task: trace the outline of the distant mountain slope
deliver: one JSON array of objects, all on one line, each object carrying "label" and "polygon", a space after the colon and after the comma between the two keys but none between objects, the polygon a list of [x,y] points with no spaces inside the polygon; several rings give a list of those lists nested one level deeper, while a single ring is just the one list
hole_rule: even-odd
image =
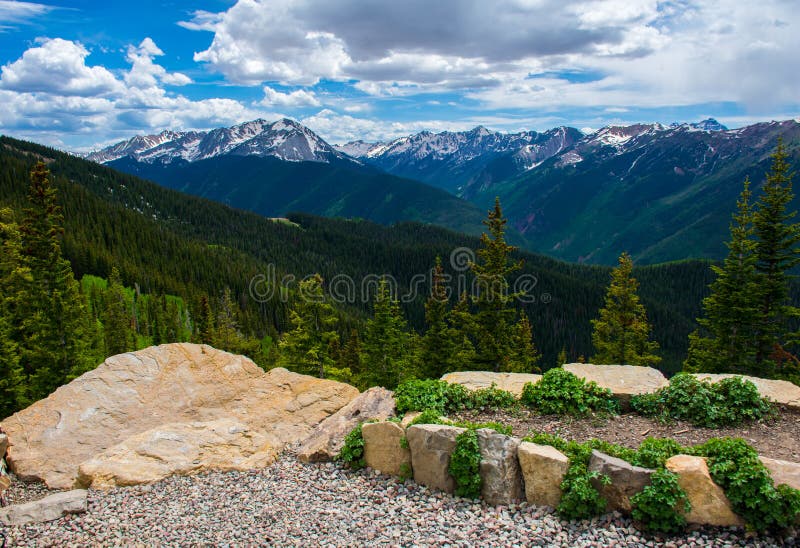
[{"label": "distant mountain slope", "polygon": [[[800,165],[800,121],[791,120],[758,124],[735,130],[724,130],[709,121],[700,124],[665,127],[658,124],[603,128],[548,159],[535,168],[503,181],[467,187],[462,194],[476,204],[488,204],[499,194],[513,226],[535,243],[538,251],[569,260],[611,264],[622,250],[628,250],[640,263],[652,263],[691,257],[720,258],[724,255],[730,217],[745,177],[751,177],[755,193],[759,191],[769,164],[769,158],[780,136],[789,148],[795,166]],[[792,208],[800,207],[800,199],[795,199]]]},{"label": "distant mountain slope", "polygon": [[513,175],[528,169],[576,142],[583,135],[574,128],[560,127],[541,133],[532,131],[513,134],[494,132],[480,126],[469,131],[433,133],[426,131],[384,143],[367,143],[357,141],[336,147],[340,151],[395,175],[416,179],[458,194],[463,187],[479,182],[493,181]]},{"label": "distant mountain slope", "polygon": [[115,169],[154,181],[167,187],[270,217],[283,216],[290,212],[302,212],[331,217],[362,218],[385,224],[407,221],[418,221],[435,224],[470,234],[480,234],[485,213],[474,205],[448,193],[416,181],[402,179],[376,170],[341,161],[328,163],[316,162],[288,162],[272,157],[226,155],[192,162],[176,160],[171,163],[138,162],[129,157],[107,162]]}]

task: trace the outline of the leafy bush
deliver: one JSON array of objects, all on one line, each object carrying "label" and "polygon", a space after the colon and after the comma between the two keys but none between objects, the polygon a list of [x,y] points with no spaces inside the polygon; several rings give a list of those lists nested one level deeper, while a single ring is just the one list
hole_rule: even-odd
[{"label": "leafy bush", "polygon": [[651,475],[651,484],[631,498],[632,514],[634,519],[641,522],[647,530],[669,533],[676,533],[682,530],[686,524],[685,513],[691,510],[691,505],[685,492],[678,483],[678,475],[661,467]]},{"label": "leafy bush", "polygon": [[517,400],[512,393],[499,389],[494,385],[487,388],[472,391],[459,384],[453,384],[440,380],[410,380],[399,385],[395,391],[395,395],[397,411],[402,414],[410,411],[437,410],[439,414],[443,414],[468,409],[483,409],[487,408],[498,409],[508,408],[517,404]]},{"label": "leafy bush", "polygon": [[715,438],[695,448],[695,453],[707,457],[709,469],[713,480],[724,490],[734,509],[747,523],[749,527],[758,531],[777,531],[795,524],[800,514],[800,491],[781,484],[776,488],[769,472],[760,460],[757,451],[740,438]]},{"label": "leafy bush", "polygon": [[454,479],[456,484],[455,495],[470,498],[478,498],[481,492],[482,482],[480,474],[480,465],[481,457],[477,435],[474,429],[468,429],[457,436],[454,450],[450,457],[449,472]]},{"label": "leafy bush", "polygon": [[359,424],[349,432],[345,437],[344,444],[337,457],[338,460],[344,463],[354,470],[362,469],[366,466],[364,459],[364,441],[362,433],[362,428],[363,424]]},{"label": "leafy bush", "polygon": [[555,368],[546,372],[537,384],[525,383],[521,397],[521,402],[543,414],[560,414],[585,415],[590,412],[613,413],[619,413],[618,403],[609,390],[601,388],[594,382],[587,382],[573,374],[561,368]]},{"label": "leafy bush", "polygon": [[676,455],[683,454],[691,454],[691,449],[683,446],[671,439],[649,437],[644,440],[630,461],[633,465],[656,469],[664,467],[665,461]]},{"label": "leafy bush", "polygon": [[680,373],[671,378],[669,385],[652,394],[639,395],[632,398],[632,408],[645,416],[657,417],[663,420],[686,420],[697,426],[716,428],[723,426],[740,424],[745,421],[765,418],[775,415],[774,406],[767,400],[761,397],[753,383],[738,377],[727,378],[717,383],[702,381],[689,374]]}]

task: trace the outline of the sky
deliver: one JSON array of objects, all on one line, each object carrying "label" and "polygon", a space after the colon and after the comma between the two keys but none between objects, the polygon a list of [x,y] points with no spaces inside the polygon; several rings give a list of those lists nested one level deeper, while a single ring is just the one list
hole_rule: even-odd
[{"label": "sky", "polygon": [[564,124],[588,131],[610,124],[691,122],[713,117],[730,127],[800,116],[800,11],[795,0],[490,0],[248,0],[27,2],[0,0],[0,133],[74,151],[87,151],[142,134],[226,126],[257,118],[298,120],[332,143],[384,140],[421,131],[465,130],[481,125],[497,131],[544,130]]}]

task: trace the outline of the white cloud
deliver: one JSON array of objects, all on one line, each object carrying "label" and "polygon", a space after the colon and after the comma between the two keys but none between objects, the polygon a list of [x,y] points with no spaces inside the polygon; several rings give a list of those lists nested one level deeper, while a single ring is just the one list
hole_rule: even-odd
[{"label": "white cloud", "polygon": [[44,4],[29,2],[18,1],[0,0],[0,32],[10,27],[9,23],[14,24],[29,23],[31,19],[47,13],[55,8]]},{"label": "white cloud", "polygon": [[12,63],[4,65],[0,73],[0,88],[22,92],[50,92],[62,95],[94,96],[117,92],[121,89],[120,83],[111,72],[103,67],[90,67],[85,64],[85,58],[89,55],[89,51],[79,43],[58,38],[41,40],[40,45],[26,50],[20,59]]},{"label": "white cloud", "polygon": [[168,73],[165,68],[153,62],[154,57],[164,55],[163,51],[155,44],[151,38],[146,37],[137,48],[129,45],[126,58],[132,66],[125,76],[125,82],[130,86],[140,88],[154,87],[159,83],[169,85],[181,86],[191,83],[191,79],[180,73]]},{"label": "white cloud", "polygon": [[284,107],[288,108],[307,107],[317,107],[322,105],[313,93],[305,90],[296,90],[289,93],[282,93],[266,85],[263,89],[265,97],[258,104],[269,107]]}]

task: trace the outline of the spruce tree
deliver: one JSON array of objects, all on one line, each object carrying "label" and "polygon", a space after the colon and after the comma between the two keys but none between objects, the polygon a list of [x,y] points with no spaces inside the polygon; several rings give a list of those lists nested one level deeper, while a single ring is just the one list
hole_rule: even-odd
[{"label": "spruce tree", "polygon": [[116,267],[113,267],[108,279],[108,286],[103,299],[104,305],[101,317],[102,322],[106,355],[110,356],[130,351],[135,349],[135,341],[134,334],[131,329],[131,320],[129,310],[129,304],[119,271]]},{"label": "spruce tree", "polygon": [[514,331],[512,341],[510,359],[505,371],[523,373],[534,373],[540,371],[537,365],[541,357],[533,342],[532,327],[526,313],[522,310],[518,322],[514,327]]},{"label": "spruce tree", "polygon": [[431,293],[425,304],[426,331],[420,341],[420,351],[419,355],[420,373],[424,378],[437,378],[456,367],[458,338],[458,334],[449,322],[449,301],[446,287],[444,283],[444,273],[440,259],[438,256],[431,277],[432,284]]},{"label": "spruce tree", "polygon": [[281,365],[299,373],[316,376],[320,378],[333,378],[337,380],[349,380],[350,372],[338,368],[335,359],[331,354],[334,344],[338,346],[339,338],[336,328],[338,321],[334,307],[324,296],[322,279],[318,274],[300,282],[298,297],[290,312],[291,330],[284,334],[279,344],[281,355],[279,361]]},{"label": "spruce tree", "polygon": [[214,317],[209,299],[206,294],[202,294],[199,301],[197,317],[195,329],[195,338],[198,343],[211,345],[213,344],[214,322]]},{"label": "spruce tree", "polygon": [[38,162],[31,173],[31,182],[28,195],[29,206],[25,210],[20,226],[22,241],[22,257],[31,274],[31,280],[26,289],[26,313],[20,325],[19,338],[21,363],[30,380],[31,397],[35,400],[45,397],[59,386],[95,366],[97,357],[96,349],[92,348],[95,326],[90,317],[87,304],[79,289],[69,262],[62,256],[61,241],[63,217],[47,169],[43,162]]},{"label": "spruce tree", "polygon": [[774,372],[774,364],[770,358],[771,354],[780,348],[788,333],[790,320],[798,317],[798,309],[789,304],[789,271],[800,262],[797,245],[800,240],[800,225],[791,221],[797,213],[786,209],[794,197],[788,154],[783,143],[780,139],[772,158],[771,170],[767,173],[762,193],[755,206],[753,222],[757,242],[756,249],[757,262],[756,269],[760,276],[759,282],[761,299],[757,335],[757,348],[753,374],[770,377]]},{"label": "spruce tree", "polygon": [[30,274],[29,270],[23,263],[21,255],[21,239],[18,226],[14,221],[11,209],[1,209],[0,214],[0,418],[5,418],[27,405],[26,380],[20,361],[19,346],[17,342],[15,326],[19,323],[24,312],[24,287],[29,282]]},{"label": "spruce tree", "polygon": [[349,371],[353,378],[357,378],[361,372],[361,340],[357,329],[352,329],[346,342],[341,349],[337,365],[338,369]]},{"label": "spruce tree", "polygon": [[516,248],[505,242],[505,229],[507,221],[503,216],[499,198],[496,197],[494,209],[489,212],[488,219],[483,222],[488,228],[488,232],[481,235],[481,248],[477,250],[478,261],[469,264],[476,277],[477,294],[473,298],[477,308],[475,316],[476,332],[476,364],[480,369],[500,371],[508,367],[511,354],[513,326],[515,311],[511,304],[518,295],[510,293],[508,276],[522,267],[523,261],[511,261],[510,255]]},{"label": "spruce tree", "polygon": [[240,328],[239,309],[233,299],[230,288],[226,287],[221,295],[212,333],[212,345],[216,348],[232,353],[245,355],[252,358],[260,352],[260,341],[249,339],[242,333]]},{"label": "spruce tree", "polygon": [[620,256],[618,266],[613,269],[611,275],[611,282],[605,298],[605,306],[600,310],[599,318],[591,321],[593,327],[592,340],[595,351],[592,361],[599,364],[609,364],[654,365],[660,362],[661,358],[654,353],[658,350],[658,343],[649,340],[651,328],[647,320],[646,312],[638,297],[638,282],[632,275],[633,264],[630,256],[624,251]]},{"label": "spruce tree", "polygon": [[448,316],[448,322],[452,329],[455,342],[455,357],[448,370],[443,373],[458,371],[477,370],[480,366],[477,364],[475,347],[472,341],[474,339],[476,330],[475,319],[470,310],[470,300],[467,293],[463,292],[456,304],[451,310]]},{"label": "spruce tree", "polygon": [[367,321],[362,346],[362,372],[359,382],[365,386],[381,386],[391,389],[395,387],[403,380],[414,375],[412,368],[412,351],[413,339],[408,332],[408,327],[400,309],[398,301],[393,298],[386,280],[381,280],[374,300],[373,317]]},{"label": "spruce tree", "polygon": [[711,266],[717,278],[710,284],[710,295],[703,300],[704,317],[698,319],[699,329],[690,335],[688,356],[684,364],[684,371],[691,372],[732,373],[749,374],[755,371],[757,348],[757,332],[760,321],[760,308],[762,288],[756,266],[757,261],[751,201],[750,181],[746,179],[730,227],[731,240],[727,243],[728,254],[721,266]]}]

